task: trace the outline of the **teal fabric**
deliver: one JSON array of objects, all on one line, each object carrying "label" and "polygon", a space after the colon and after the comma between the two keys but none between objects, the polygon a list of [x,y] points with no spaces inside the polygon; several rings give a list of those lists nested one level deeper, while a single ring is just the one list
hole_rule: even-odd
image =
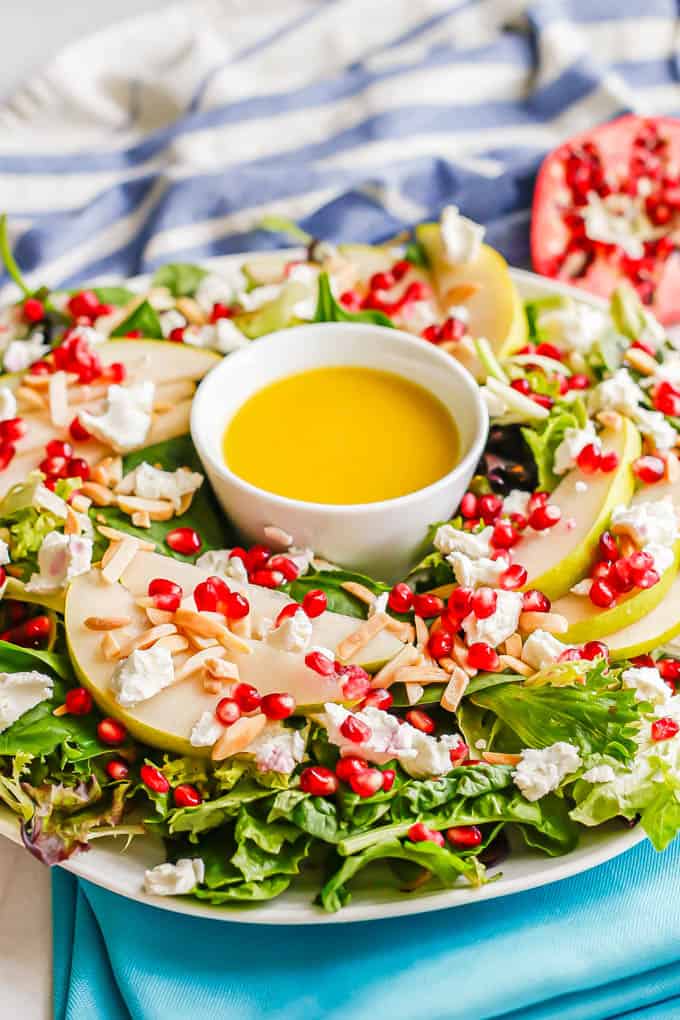
[{"label": "teal fabric", "polygon": [[575,878],[516,896],[414,917],[329,927],[267,927],[208,921],[172,914],[125,900],[55,868],[53,881],[55,1020],[363,1020],[524,1020],[599,1020],[634,1017],[638,1020],[680,1020],[680,843],[660,856],[646,843],[611,862]]}]

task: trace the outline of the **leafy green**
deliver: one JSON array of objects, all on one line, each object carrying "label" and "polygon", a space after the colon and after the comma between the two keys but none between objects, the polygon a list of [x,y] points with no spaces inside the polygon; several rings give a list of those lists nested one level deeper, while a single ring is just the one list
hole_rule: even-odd
[{"label": "leafy green", "polygon": [[136,297],[135,293],[124,286],[112,285],[104,285],[91,288],[101,303],[113,305],[119,307],[125,306]]},{"label": "leafy green", "polygon": [[199,834],[218,828],[230,819],[237,817],[243,805],[271,796],[271,791],[246,777],[238,783],[229,791],[213,799],[205,801],[196,807],[182,808],[171,811],[167,821],[168,831],[171,835],[187,833],[190,841],[197,844]]},{"label": "leafy green", "polygon": [[275,233],[282,233],[287,235],[293,240],[299,243],[307,245],[314,240],[313,236],[303,230],[293,221],[287,218],[275,215],[267,215],[261,221],[259,225],[261,229]]},{"label": "leafy green", "polygon": [[348,312],[341,307],[332,295],[328,274],[324,272],[319,274],[317,307],[314,322],[359,322],[375,324],[393,328],[394,324],[390,318],[381,311],[368,309],[355,313]]},{"label": "leafy green", "polygon": [[367,606],[341,586],[345,583],[350,582],[359,583],[377,595],[389,590],[389,586],[358,573],[342,570],[326,570],[313,573],[309,573],[283,587],[295,600],[301,602],[307,592],[317,589],[323,590],[327,597],[330,612],[340,613],[359,618],[366,618]]},{"label": "leafy green", "polygon": [[175,298],[194,296],[202,280],[208,275],[208,271],[200,266],[188,263],[168,263],[157,270],[152,279],[152,286],[167,288]]},{"label": "leafy green", "polygon": [[548,417],[530,427],[523,427],[521,432],[531,451],[537,467],[539,488],[551,492],[560,480],[553,470],[555,451],[564,438],[567,428],[583,428],[588,420],[586,411],[582,401],[576,400],[569,404],[558,403],[552,408]]},{"label": "leafy green", "polygon": [[32,293],[23,278],[22,274],[15,260],[10,246],[7,227],[7,217],[5,213],[0,216],[0,257],[9,275],[19,288],[20,288],[26,297]]},{"label": "leafy green", "polygon": [[236,826],[235,835],[237,850],[231,858],[231,863],[241,874],[246,881],[257,881],[283,874],[287,875],[298,874],[301,863],[308,854],[310,843],[310,839],[300,833],[299,829],[285,821],[271,822],[261,821],[241,808]]},{"label": "leafy green", "polygon": [[404,259],[414,265],[425,269],[429,268],[429,260],[424,247],[418,240],[412,240],[406,245],[406,249],[404,255]]},{"label": "leafy green", "polygon": [[291,789],[277,794],[267,816],[267,821],[289,820],[300,830],[325,842],[334,843],[339,836],[340,828],[335,804],[325,798],[312,796],[296,789]]},{"label": "leafy green", "polygon": [[158,315],[149,302],[144,300],[122,321],[111,333],[111,338],[123,337],[132,332],[139,331],[141,337],[153,339],[163,339],[163,333]]},{"label": "leafy green", "polygon": [[[71,762],[84,761],[107,752],[96,737],[96,721],[93,715],[81,716],[69,715],[53,716],[53,709],[64,701],[65,689],[62,681],[56,681],[52,698],[42,702],[24,714],[0,735],[0,756],[24,752],[36,756],[46,756],[61,748],[63,759]],[[32,665],[25,664],[20,668],[43,670],[50,667],[45,658],[35,659]],[[7,644],[3,642],[0,655],[4,656]],[[13,664],[12,668],[16,671],[17,666]]]},{"label": "leafy green", "polygon": [[114,827],[118,825],[123,816],[127,788],[126,784],[118,784],[103,792],[95,776],[71,786],[51,782],[37,789],[24,784],[36,806],[31,820],[22,824],[22,837],[25,845],[33,855],[49,866],[64,860],[77,850],[86,848],[88,839],[96,829]]},{"label": "leafy green", "polygon": [[215,905],[222,905],[229,902],[253,902],[270,900],[282,894],[290,884],[290,878],[284,875],[277,875],[258,882],[243,882],[230,885],[219,891],[215,891],[199,887],[192,893],[197,899],[207,901]]},{"label": "leafy green", "polygon": [[524,302],[524,308],[530,341],[536,344],[542,342],[545,338],[544,334],[540,327],[539,323],[541,314],[546,311],[553,311],[563,305],[563,300],[560,296],[549,297],[531,300]]}]

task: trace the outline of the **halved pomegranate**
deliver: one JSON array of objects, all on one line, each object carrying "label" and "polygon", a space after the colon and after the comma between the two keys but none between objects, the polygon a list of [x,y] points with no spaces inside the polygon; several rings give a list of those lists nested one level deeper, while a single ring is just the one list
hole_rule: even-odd
[{"label": "halved pomegranate", "polygon": [[621,280],[628,280],[645,303],[665,325],[680,321],[680,176],[680,120],[668,117],[648,118],[628,115],[566,141],[546,157],[538,174],[533,201],[531,239],[532,259],[536,272],[571,283],[601,297],[609,297]]}]

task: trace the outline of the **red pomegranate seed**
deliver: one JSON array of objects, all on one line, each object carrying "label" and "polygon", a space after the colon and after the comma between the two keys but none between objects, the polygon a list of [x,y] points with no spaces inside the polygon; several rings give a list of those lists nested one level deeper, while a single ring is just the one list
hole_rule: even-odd
[{"label": "red pomegranate seed", "polygon": [[67,306],[70,313],[75,319],[82,318],[90,318],[94,317],[99,307],[100,302],[95,293],[89,290],[84,290],[73,295],[68,302]]},{"label": "red pomegranate seed", "polygon": [[432,734],[435,730],[435,724],[431,717],[424,711],[417,709],[412,709],[407,712],[405,717],[408,723],[421,732],[428,734]]},{"label": "red pomegranate seed", "polygon": [[23,304],[23,316],[24,320],[30,323],[36,323],[42,321],[45,316],[45,311],[43,303],[39,299],[33,298],[27,298]]},{"label": "red pomegranate seed", "polygon": [[193,807],[200,805],[203,799],[197,788],[190,784],[181,784],[174,789],[173,794],[173,799],[175,804],[178,808]]},{"label": "red pomegranate seed", "polygon": [[615,450],[604,454],[600,458],[599,468],[602,473],[611,473],[618,467],[619,461],[619,457]]},{"label": "red pomegranate seed", "polygon": [[642,654],[631,659],[631,664],[637,667],[654,668],[655,664],[654,660],[650,654]]},{"label": "red pomegranate seed", "polygon": [[523,595],[522,612],[533,612],[546,613],[550,611],[551,607],[551,602],[546,595],[536,589],[529,589]]},{"label": "red pomegranate seed", "polygon": [[393,787],[396,780],[396,772],[392,769],[382,769],[382,790],[385,792],[389,792]]},{"label": "red pomegranate seed", "polygon": [[466,492],[463,497],[460,504],[460,512],[463,517],[467,519],[473,519],[479,517],[478,502],[478,497],[472,492]]},{"label": "red pomegranate seed", "polygon": [[23,647],[39,649],[44,646],[50,635],[52,626],[49,617],[45,615],[40,615],[26,620],[18,626],[12,628],[8,631],[3,632],[2,639]]},{"label": "red pomegranate seed", "polygon": [[500,665],[499,657],[494,648],[486,642],[475,642],[469,646],[467,654],[467,660],[470,667],[483,671],[489,672],[493,672],[497,671]]},{"label": "red pomegranate seed", "polygon": [[305,594],[302,604],[302,608],[311,619],[317,618],[325,612],[327,608],[327,595],[321,590],[311,590]]},{"label": "red pomegranate seed", "polygon": [[50,374],[54,371],[53,367],[48,361],[40,360],[33,363],[29,368],[29,373],[32,375],[37,375],[42,376]]},{"label": "red pomegranate seed", "polygon": [[640,576],[637,580],[637,587],[646,590],[656,585],[660,581],[660,576],[655,569],[650,569]]},{"label": "red pomegranate seed", "polygon": [[15,442],[23,438],[28,433],[28,424],[20,417],[14,417],[16,418],[6,419],[0,422],[0,439],[7,442]]},{"label": "red pomegranate seed", "polygon": [[277,555],[270,558],[267,564],[268,569],[277,571],[283,574],[286,581],[294,581],[298,577],[300,572],[297,566],[289,557],[282,555]]},{"label": "red pomegranate seed", "polygon": [[676,416],[680,413],[680,392],[669,382],[663,380],[656,388],[654,392],[653,401],[655,409],[667,415]]},{"label": "red pomegranate seed", "polygon": [[477,826],[472,825],[468,826],[459,826],[449,828],[446,832],[446,838],[452,845],[462,848],[472,848],[480,845],[482,841],[482,832]]},{"label": "red pomegranate seed", "polygon": [[127,731],[123,724],[112,718],[108,717],[100,721],[97,727],[97,735],[100,742],[110,746],[116,746],[122,744],[125,740],[127,736]]},{"label": "red pomegranate seed", "polygon": [[67,466],[67,478],[80,478],[81,482],[86,482],[90,476],[90,468],[85,458],[73,457],[69,459]]},{"label": "red pomegranate seed", "polygon": [[614,537],[610,532],[606,531],[600,536],[599,543],[599,549],[604,559],[610,562],[616,561],[619,557],[619,551],[618,546]]},{"label": "red pomegranate seed", "polygon": [[660,674],[665,681],[675,683],[680,677],[680,660],[671,658],[659,660],[656,664]]},{"label": "red pomegranate seed", "polygon": [[465,587],[459,587],[452,591],[447,604],[447,615],[452,618],[455,624],[461,620],[471,611],[473,594],[473,590]]},{"label": "red pomegranate seed", "polygon": [[527,509],[528,514],[531,514],[537,507],[546,505],[549,498],[549,493],[544,491],[539,490],[531,494],[528,502]]},{"label": "red pomegranate seed", "polygon": [[664,717],[653,721],[651,728],[651,736],[653,741],[658,742],[666,740],[676,736],[680,729],[679,724],[671,717]]},{"label": "red pomegranate seed", "polygon": [[519,540],[520,536],[510,522],[511,521],[502,520],[495,522],[491,538],[491,542],[497,549],[508,549],[515,545]]},{"label": "red pomegranate seed", "polygon": [[230,307],[220,302],[214,302],[210,318],[210,322],[214,324],[220,319],[231,318],[232,314]]},{"label": "red pomegranate seed", "polygon": [[366,768],[355,774],[350,776],[349,783],[353,792],[362,798],[367,798],[373,796],[378,792],[383,789],[384,781],[384,776],[382,771],[376,768]]},{"label": "red pomegranate seed", "polygon": [[142,338],[142,331],[138,329],[134,329],[125,333],[125,338],[132,339]]},{"label": "red pomegranate seed", "polygon": [[371,690],[366,696],[361,704],[361,708],[371,707],[386,711],[393,705],[393,696],[388,690],[380,688],[379,689]]},{"label": "red pomegranate seed", "polygon": [[393,286],[395,281],[393,275],[388,272],[379,272],[372,275],[369,281],[369,288],[374,291],[388,290]]},{"label": "red pomegranate seed", "polygon": [[261,699],[261,709],[267,718],[273,720],[282,720],[292,715],[295,711],[296,703],[292,695],[284,692],[268,694]]},{"label": "red pomegranate seed", "polygon": [[219,722],[226,726],[232,726],[241,716],[241,709],[238,703],[234,698],[224,697],[217,704],[215,710],[215,715]]},{"label": "red pomegranate seed", "polygon": [[498,496],[491,494],[480,496],[478,503],[479,514],[487,525],[493,524],[502,512],[503,502]]},{"label": "red pomegranate seed", "polygon": [[181,527],[168,532],[165,537],[165,541],[169,548],[182,555],[188,556],[193,555],[199,552],[202,546],[202,541],[199,535],[193,528],[185,527]]},{"label": "red pomegranate seed", "polygon": [[592,603],[600,608],[610,608],[616,603],[616,597],[611,587],[601,578],[596,578],[593,583],[590,589],[589,596]]},{"label": "red pomegranate seed", "polygon": [[339,300],[343,306],[351,311],[358,311],[361,307],[361,299],[358,293],[352,289],[341,293]]},{"label": "red pomegranate seed", "polygon": [[157,609],[167,612],[174,613],[179,609],[181,602],[180,596],[173,594],[161,594],[154,596],[154,604]]},{"label": "red pomegranate seed", "polygon": [[354,743],[365,743],[371,738],[372,732],[370,727],[361,720],[352,715],[348,715],[340,726],[340,731],[345,738]]},{"label": "red pomegranate seed", "polygon": [[238,682],[231,691],[231,696],[240,708],[242,713],[247,714],[255,711],[260,707],[262,699],[256,688],[251,685],[244,682]]},{"label": "red pomegranate seed", "polygon": [[305,664],[311,669],[320,675],[326,677],[333,675],[335,671],[334,661],[319,651],[311,651],[305,657]]},{"label": "red pomegranate seed", "polygon": [[595,639],[584,644],[580,650],[580,654],[581,658],[591,661],[597,658],[608,658],[609,652],[608,646],[604,643]]},{"label": "red pomegranate seed", "polygon": [[247,617],[250,611],[250,604],[246,597],[237,592],[230,592],[226,601],[226,615],[229,620],[238,620]]},{"label": "red pomegranate seed", "polygon": [[577,456],[576,460],[578,466],[583,473],[590,474],[597,472],[601,466],[601,456],[600,452],[595,444],[590,443],[583,447]]},{"label": "red pomegranate seed", "polygon": [[528,575],[526,568],[521,563],[511,564],[499,577],[499,586],[504,590],[510,591],[519,589],[526,583]]},{"label": "red pomegranate seed", "polygon": [[567,385],[570,390],[585,390],[589,388],[590,384],[589,378],[584,374],[576,373],[567,378]]},{"label": "red pomegranate seed", "polygon": [[74,417],[69,426],[69,432],[73,441],[85,441],[92,437],[79,420],[78,417]]},{"label": "red pomegranate seed", "polygon": [[559,654],[557,661],[560,662],[575,661],[581,659],[580,651],[575,648],[568,648]]},{"label": "red pomegranate seed", "polygon": [[146,764],[140,768],[140,777],[143,783],[155,793],[163,794],[169,791],[170,787],[169,781],[157,767]]},{"label": "red pomegranate seed", "polygon": [[82,687],[71,689],[66,692],[65,701],[67,712],[72,715],[86,715],[92,710],[93,704],[93,700],[89,691]]},{"label": "red pomegranate seed", "polygon": [[494,589],[487,587],[481,587],[473,593],[471,600],[471,612],[479,619],[487,619],[495,613],[497,605],[497,593]]},{"label": "red pomegranate seed", "polygon": [[415,843],[422,842],[433,842],[442,848],[445,844],[445,840],[443,834],[430,828],[421,821],[412,825],[408,830],[407,837],[410,841]]},{"label": "red pomegranate seed", "polygon": [[534,402],[545,408],[549,410],[554,406],[554,400],[548,396],[543,394],[533,393],[529,396]]},{"label": "red pomegranate seed", "polygon": [[341,673],[342,677],[340,687],[344,699],[351,702],[358,701],[364,699],[371,689],[371,678],[367,672],[361,667],[356,665],[350,665],[344,666],[336,660],[335,665],[336,672]]},{"label": "red pomegranate seed", "polygon": [[413,607],[415,614],[424,618],[429,618],[441,615],[444,608],[444,603],[438,596],[427,593],[423,594],[415,594],[413,600]]},{"label": "red pomegranate seed", "polygon": [[451,654],[453,647],[453,635],[448,631],[443,628],[430,635],[428,643],[428,651],[433,658],[438,660]]},{"label": "red pomegranate seed", "polygon": [[646,455],[638,458],[633,464],[633,473],[645,484],[653,484],[662,479],[665,473],[665,465],[663,460],[659,457],[650,455]]},{"label": "red pomegranate seed", "polygon": [[185,327],[177,327],[172,329],[168,335],[168,340],[172,342],[180,343],[184,342],[185,331]]},{"label": "red pomegranate seed", "polygon": [[336,775],[329,769],[321,765],[314,765],[304,769],[300,775],[300,788],[302,792],[317,796],[330,796],[337,792],[339,783]]},{"label": "red pomegranate seed", "polygon": [[459,740],[459,743],[454,747],[450,749],[449,754],[450,760],[452,765],[457,766],[468,759],[469,753],[469,747],[463,740]]},{"label": "red pomegranate seed", "polygon": [[413,593],[408,584],[402,582],[394,585],[389,594],[388,599],[388,606],[393,612],[400,613],[406,613],[410,611],[413,605]]},{"label": "red pomegranate seed", "polygon": [[354,755],[348,755],[340,758],[336,766],[336,774],[338,778],[345,782],[349,783],[351,778],[368,768],[368,764],[365,759]]},{"label": "red pomegranate seed", "polygon": [[391,274],[394,280],[397,282],[401,281],[412,269],[412,263],[405,259],[396,261],[391,268]]},{"label": "red pomegranate seed", "polygon": [[542,342],[537,345],[535,353],[541,356],[550,358],[558,361],[562,361],[563,356],[561,351],[557,347],[550,343]]},{"label": "red pomegranate seed", "polygon": [[115,781],[119,781],[128,778],[129,774],[129,768],[125,762],[116,759],[113,759],[106,763],[105,770],[110,778]]},{"label": "red pomegranate seed", "polygon": [[249,581],[253,584],[270,589],[274,589],[280,587],[284,581],[284,577],[282,573],[266,569],[257,569],[249,574]]},{"label": "red pomegranate seed", "polygon": [[613,563],[609,569],[607,576],[607,581],[616,592],[621,594],[629,592],[634,588],[636,583],[632,567],[627,559],[619,559]]},{"label": "red pomegranate seed", "polygon": [[561,520],[561,509],[555,504],[544,504],[546,505],[536,507],[531,513],[529,517],[529,524],[534,530],[541,531],[554,527]]},{"label": "red pomegranate seed", "polygon": [[167,595],[174,595],[181,599],[183,596],[183,591],[180,585],[168,579],[162,578],[155,578],[150,581],[147,590],[148,596]]},{"label": "red pomegranate seed", "polygon": [[293,617],[299,612],[304,612],[303,608],[296,602],[291,602],[283,607],[276,618],[275,623],[275,627],[279,627],[285,620]]},{"label": "red pomegranate seed", "polygon": [[253,571],[263,567],[267,564],[271,557],[271,551],[267,546],[261,545],[253,545],[246,553],[245,560],[245,564],[248,571]]},{"label": "red pomegranate seed", "polygon": [[50,456],[43,459],[39,464],[39,468],[43,473],[49,477],[62,478],[66,477],[67,472],[68,462],[63,456]]},{"label": "red pomegranate seed", "polygon": [[526,396],[530,395],[531,391],[531,387],[529,381],[525,378],[518,378],[511,381],[510,386],[517,391]]}]

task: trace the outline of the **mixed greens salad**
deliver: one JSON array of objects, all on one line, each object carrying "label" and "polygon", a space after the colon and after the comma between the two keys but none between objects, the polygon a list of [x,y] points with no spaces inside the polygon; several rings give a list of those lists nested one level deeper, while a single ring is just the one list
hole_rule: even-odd
[{"label": "mixed greens salad", "polygon": [[[680,466],[675,452],[680,421],[680,353],[632,290],[617,290],[609,309],[559,296],[522,303],[502,258],[483,243],[483,229],[448,208],[440,221],[381,246],[331,246],[277,220],[267,225],[304,243],[300,253],[270,252],[221,270],[183,264],[163,266],[148,286],[100,286],[68,293],[27,287],[11,255],[3,221],[0,250],[23,296],[0,314],[0,582],[0,800],[15,815],[27,850],[50,865],[105,837],[127,842],[150,834],[163,839],[168,860],[144,875],[144,889],[153,895],[187,895],[216,905],[266,901],[284,892],[302,871],[316,879],[320,907],[335,912],[349,901],[355,875],[381,861],[379,880],[405,892],[488,882],[519,842],[552,857],[573,851],[584,827],[640,824],[660,851],[680,828],[680,678],[679,547]],[[411,574],[394,586],[342,569],[271,524],[266,545],[241,548],[213,497],[187,431],[194,386],[219,358],[271,331],[301,322],[358,319],[407,330],[457,357],[479,379],[492,421],[487,447],[471,486],[449,521],[434,523]]]}]

